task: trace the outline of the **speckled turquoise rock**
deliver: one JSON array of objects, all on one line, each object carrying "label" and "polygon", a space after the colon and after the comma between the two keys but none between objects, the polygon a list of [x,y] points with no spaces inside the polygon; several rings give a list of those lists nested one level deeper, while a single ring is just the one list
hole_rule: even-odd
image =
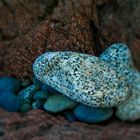
[{"label": "speckled turquoise rock", "polygon": [[117,106],[116,116],[122,120],[125,121],[134,121],[140,119],[140,96],[136,95],[133,95],[130,99],[121,104],[122,105]]},{"label": "speckled turquoise rock", "polygon": [[26,88],[19,92],[18,97],[20,101],[21,104],[26,103],[31,103],[33,99],[33,96],[39,89],[40,88],[34,85],[30,85],[30,86]]},{"label": "speckled turquoise rock", "polygon": [[46,91],[40,91],[42,90],[38,91],[33,95],[33,99],[35,100],[39,100],[46,99],[49,95],[50,94]]},{"label": "speckled turquoise rock", "polygon": [[99,56],[99,58],[107,63],[114,69],[118,72],[124,77],[126,81],[129,85],[129,91],[130,89],[131,91],[133,82],[134,78],[134,74],[132,73],[135,73],[134,66],[132,59],[131,53],[127,45],[126,45],[122,43],[115,43],[117,44],[113,44]]},{"label": "speckled turquoise rock", "polygon": [[37,58],[34,64],[33,65],[33,72],[37,79],[53,88],[63,94],[76,101],[90,106],[97,107],[110,107],[115,106],[121,103],[127,99],[129,95],[128,92],[128,88],[124,78],[109,65],[103,61],[98,58],[97,57],[85,54],[73,52],[49,52],[51,53],[46,53]]},{"label": "speckled turquoise rock", "polygon": [[120,118],[120,119],[126,121],[124,120],[130,121],[134,121],[140,119],[140,73],[138,71],[134,70],[133,74],[132,78],[133,76],[133,79],[131,83],[132,87],[131,92],[132,96],[130,96],[130,98],[126,101],[120,105],[118,106],[117,107],[116,116]]},{"label": "speckled turquoise rock", "polygon": [[80,121],[88,123],[97,123],[102,122],[107,120],[111,117],[113,113],[113,109],[111,108],[100,108],[92,107],[80,104],[79,106],[78,104],[78,106],[74,108],[73,112],[77,119]]},{"label": "speckled turquoise rock", "polygon": [[102,53],[102,54],[98,57],[102,60],[107,63],[114,69],[122,75],[125,79],[125,80],[129,85],[129,92],[131,95],[130,91],[132,87],[133,79],[133,70],[129,70],[131,69],[135,68],[134,67],[132,59],[131,53],[127,45],[126,45],[122,43],[115,43],[117,44],[113,44]]},{"label": "speckled turquoise rock", "polygon": [[72,100],[71,99],[66,97],[67,96],[59,95],[56,95],[48,97],[45,103],[44,104],[44,109],[49,112],[53,113],[57,113],[63,111],[67,109],[70,109],[76,106],[78,104]]},{"label": "speckled turquoise rock", "polygon": [[133,67],[133,63],[131,53],[127,45],[126,45],[122,43],[115,43],[117,44],[113,44],[107,49],[99,56],[100,59],[106,62],[110,65],[117,70],[120,70],[118,71],[123,72],[125,68],[126,69]]},{"label": "speckled turquoise rock", "polygon": [[20,104],[19,100],[18,100],[17,96],[15,96],[12,92],[8,91],[2,91],[4,92],[0,92],[0,108],[4,109],[10,112],[14,112],[19,110]]},{"label": "speckled turquoise rock", "polygon": [[132,61],[132,57],[129,49],[126,45],[121,43],[117,43],[112,45],[104,52],[100,55],[100,59],[106,62],[113,68],[121,74],[125,79],[128,84],[130,97],[129,98],[129,99],[125,101],[121,104],[117,106],[117,110],[116,114],[121,120],[134,121],[138,119],[140,119],[140,73],[135,69]]},{"label": "speckled turquoise rock", "polygon": [[15,93],[19,90],[21,85],[21,81],[15,78],[11,77],[0,77],[0,91],[7,91]]}]

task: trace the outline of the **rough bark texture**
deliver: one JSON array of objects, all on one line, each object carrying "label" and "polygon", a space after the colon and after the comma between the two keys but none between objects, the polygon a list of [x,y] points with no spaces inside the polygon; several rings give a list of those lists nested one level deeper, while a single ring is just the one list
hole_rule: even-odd
[{"label": "rough bark texture", "polygon": [[134,60],[136,66],[140,69],[140,51],[139,42],[140,34],[138,31],[140,28],[139,23],[140,19],[139,16],[140,8],[140,4],[139,0],[130,1],[128,0],[72,0],[68,1],[60,0],[51,0],[53,1],[45,0],[41,1],[37,0],[33,1],[25,0],[20,1],[14,0],[15,1],[2,0],[0,3],[1,10],[0,17],[0,45],[1,49],[0,54],[0,72],[22,78],[32,77],[32,64],[36,57],[44,52],[48,51],[67,50],[76,51],[98,55],[110,44],[114,42],[126,42],[129,46],[132,51]]},{"label": "rough bark texture", "polygon": [[107,123],[102,124],[98,125],[94,124],[95,125],[90,125],[78,122],[74,123],[70,123],[65,120],[62,116],[52,116],[45,112],[40,110],[34,110],[25,114],[11,113],[4,112],[3,110],[0,110],[0,114],[1,118],[0,123],[0,136],[1,140],[54,140],[98,140],[129,140],[139,140],[140,136],[140,131],[139,133],[140,126],[140,125],[139,125],[135,123],[132,124],[128,123],[124,123],[117,120],[113,120]]},{"label": "rough bark texture", "polygon": [[[68,50],[86,53],[96,55],[98,56],[101,52],[111,44],[115,42],[125,42],[131,49],[136,67],[140,70],[140,13],[140,0],[64,0],[1,0],[0,5],[0,75],[11,75],[20,78],[32,78],[32,64],[37,56],[47,51],[61,51]],[[97,140],[109,140],[113,139],[118,140],[123,140],[140,139],[140,131],[139,133],[140,126],[135,123],[131,124],[122,122],[114,119],[109,123],[100,125],[91,125],[80,123],[69,123],[61,116],[54,117],[42,111],[36,110],[26,114],[12,113],[13,114],[0,110],[0,140],[25,140],[67,140],[71,139],[76,140]]]},{"label": "rough bark texture", "polygon": [[134,139],[135,140],[139,140],[140,136],[139,128],[140,130],[140,125],[139,125],[135,123],[132,124],[128,123],[124,123],[114,119],[107,123],[98,125],[94,124],[95,125],[90,125],[78,122],[72,123],[67,122],[62,116],[52,116],[45,112],[40,110],[34,110],[30,112],[24,114],[12,113],[5,112],[2,110],[0,110],[0,136],[1,140],[54,140],[105,140],[130,140]]}]

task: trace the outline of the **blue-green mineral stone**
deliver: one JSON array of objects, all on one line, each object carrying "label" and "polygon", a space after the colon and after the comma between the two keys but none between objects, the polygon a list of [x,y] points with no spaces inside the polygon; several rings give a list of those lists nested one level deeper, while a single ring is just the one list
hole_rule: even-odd
[{"label": "blue-green mineral stone", "polygon": [[26,103],[31,103],[33,99],[33,96],[39,89],[40,88],[34,85],[30,85],[30,86],[24,89],[19,92],[18,97],[19,99],[21,104]]},{"label": "blue-green mineral stone", "polygon": [[0,90],[0,108],[4,109],[10,112],[18,111],[20,107],[20,103],[16,95],[13,95],[15,94],[9,91],[5,91],[1,92]]},{"label": "blue-green mineral stone", "polygon": [[46,99],[49,95],[50,94],[46,91],[40,91],[42,90],[38,91],[33,95],[33,99],[36,100]]},{"label": "blue-green mineral stone", "polygon": [[80,104],[79,106],[78,104],[78,106],[74,108],[73,112],[76,118],[80,121],[88,123],[97,123],[102,122],[107,120],[111,117],[113,113],[113,109],[111,108],[104,108],[92,107]]},{"label": "blue-green mineral stone", "polygon": [[129,78],[132,78],[131,87],[132,87],[130,91],[132,95],[130,96],[128,100],[127,100],[121,104],[117,106],[116,116],[120,118],[120,119],[126,121],[124,120],[130,121],[134,121],[140,119],[140,72],[139,72],[136,70],[133,71],[133,76]]},{"label": "blue-green mineral stone", "polygon": [[125,101],[118,105],[117,106],[116,116],[120,118],[121,120],[134,121],[138,119],[140,119],[140,81],[140,74],[135,68],[133,64],[132,59],[131,53],[127,45],[121,43],[118,43],[111,45],[106,51],[101,54],[99,58],[107,63],[124,77],[127,83],[129,88],[129,92],[130,96],[129,96],[128,100]]},{"label": "blue-green mineral stone", "polygon": [[46,53],[42,55],[37,58],[33,65],[33,72],[37,79],[43,83],[48,85],[63,94],[76,101],[90,106],[97,107],[110,107],[115,106],[125,101],[128,97],[129,96],[127,84],[124,77],[115,70],[108,64],[102,60],[101,60],[97,57],[90,55],[80,53],[72,52],[49,52],[51,53]]},{"label": "blue-green mineral stone", "polygon": [[76,106],[78,104],[76,102],[65,96],[61,95],[54,95],[49,97],[48,97],[45,103],[44,104],[44,109],[49,112],[53,113],[57,113],[65,110],[70,109]]},{"label": "blue-green mineral stone", "polygon": [[5,77],[0,77],[0,91],[7,91],[15,93],[20,89],[21,85],[21,81],[18,79],[12,77],[4,76]]},{"label": "blue-green mineral stone", "polygon": [[127,45],[126,45],[122,43],[115,43],[117,44],[113,44],[102,53],[102,54],[98,57],[102,60],[106,62],[116,69],[117,71],[119,68],[119,71],[123,71],[125,69],[123,68],[128,68],[133,67],[133,65],[132,56],[130,51]]}]

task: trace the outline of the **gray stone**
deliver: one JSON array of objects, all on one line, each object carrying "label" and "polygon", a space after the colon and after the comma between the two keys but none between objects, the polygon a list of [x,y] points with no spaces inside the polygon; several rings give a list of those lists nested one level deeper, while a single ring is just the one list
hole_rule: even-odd
[{"label": "gray stone", "polygon": [[37,58],[34,64],[33,65],[33,70],[35,75],[41,82],[46,84],[50,86],[58,91],[63,94],[78,102],[91,106],[96,107],[110,107],[115,106],[126,100],[128,97],[128,89],[127,84],[122,76],[117,72],[109,65],[97,57],[85,54],[73,52],[50,52],[44,54]]}]

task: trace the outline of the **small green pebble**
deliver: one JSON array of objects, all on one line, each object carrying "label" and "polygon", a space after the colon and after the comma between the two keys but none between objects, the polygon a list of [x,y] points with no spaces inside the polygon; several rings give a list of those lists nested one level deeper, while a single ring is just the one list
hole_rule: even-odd
[{"label": "small green pebble", "polygon": [[44,104],[44,109],[49,112],[53,113],[57,113],[65,110],[70,109],[76,106],[78,104],[76,102],[69,98],[65,96],[61,95],[56,95],[48,97],[45,103]]},{"label": "small green pebble", "polygon": [[33,99],[36,100],[40,100],[45,99],[50,95],[45,91],[38,91],[34,94]]},{"label": "small green pebble", "polygon": [[32,105],[28,103],[23,103],[25,104],[22,104],[20,108],[20,112],[24,113],[29,111],[32,110]]}]

